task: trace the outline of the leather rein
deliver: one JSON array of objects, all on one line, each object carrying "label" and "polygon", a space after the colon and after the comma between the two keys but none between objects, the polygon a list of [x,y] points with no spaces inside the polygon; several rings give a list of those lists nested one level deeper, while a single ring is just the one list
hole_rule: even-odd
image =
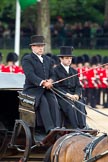
[{"label": "leather rein", "polygon": [[[85,104],[77,100],[74,101],[69,98],[67,98],[67,96],[65,95],[66,94],[59,90],[55,88],[54,87],[51,89],[58,96],[63,99],[63,100],[72,105],[73,108],[80,112],[83,115],[88,117],[87,115],[79,110],[74,104],[74,102],[76,102],[84,106],[87,106],[89,109],[91,109],[96,112],[101,114],[101,115],[108,117],[108,115],[98,110],[93,108],[94,108],[88,105]],[[63,97],[62,96],[63,96]],[[65,97],[65,98],[64,98]],[[66,98],[67,98],[67,99]],[[68,99],[68,100],[67,100]],[[89,118],[90,118],[90,117]]]}]

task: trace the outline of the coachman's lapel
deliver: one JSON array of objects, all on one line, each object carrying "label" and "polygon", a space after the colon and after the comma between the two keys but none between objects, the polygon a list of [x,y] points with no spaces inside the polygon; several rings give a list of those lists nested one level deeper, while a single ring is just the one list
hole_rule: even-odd
[{"label": "coachman's lapel", "polygon": [[60,67],[60,71],[65,74],[68,75],[67,71],[65,69],[61,64]]}]

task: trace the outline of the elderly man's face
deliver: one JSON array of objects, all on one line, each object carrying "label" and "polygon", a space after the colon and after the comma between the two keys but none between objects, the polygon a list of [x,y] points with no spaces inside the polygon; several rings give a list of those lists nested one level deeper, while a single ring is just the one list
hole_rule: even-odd
[{"label": "elderly man's face", "polygon": [[31,47],[32,51],[38,55],[43,55],[44,51],[45,45],[34,45],[32,46]]}]

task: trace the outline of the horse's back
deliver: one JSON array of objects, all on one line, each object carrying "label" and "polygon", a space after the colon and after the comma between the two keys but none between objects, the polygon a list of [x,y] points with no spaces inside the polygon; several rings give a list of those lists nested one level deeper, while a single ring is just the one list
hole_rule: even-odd
[{"label": "horse's back", "polygon": [[91,136],[86,135],[82,133],[83,134],[76,133],[72,133],[67,135],[66,135],[58,139],[54,145],[51,153],[51,162],[57,162],[56,157],[58,160],[58,162],[81,162],[81,160],[82,160],[84,156],[84,152],[82,148],[85,148],[87,144],[91,142],[92,139]]},{"label": "horse's back", "polygon": [[[85,133],[71,133],[69,134],[59,138],[55,143],[52,149],[51,154],[51,162],[79,162],[87,160],[90,158],[91,158],[104,153],[104,152],[108,151],[108,140],[107,136],[97,137],[89,135]],[[108,153],[102,157],[100,157],[96,162],[108,162]],[[89,151],[89,155],[87,155],[87,151]]]}]

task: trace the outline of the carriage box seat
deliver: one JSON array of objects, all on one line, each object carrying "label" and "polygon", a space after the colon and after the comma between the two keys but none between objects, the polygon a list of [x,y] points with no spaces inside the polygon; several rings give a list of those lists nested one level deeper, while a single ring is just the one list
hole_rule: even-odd
[{"label": "carriage box seat", "polygon": [[28,95],[23,93],[24,92],[18,91],[19,105],[20,119],[24,121],[31,127],[35,127],[35,123],[36,117],[34,109],[35,99],[34,97]]}]

